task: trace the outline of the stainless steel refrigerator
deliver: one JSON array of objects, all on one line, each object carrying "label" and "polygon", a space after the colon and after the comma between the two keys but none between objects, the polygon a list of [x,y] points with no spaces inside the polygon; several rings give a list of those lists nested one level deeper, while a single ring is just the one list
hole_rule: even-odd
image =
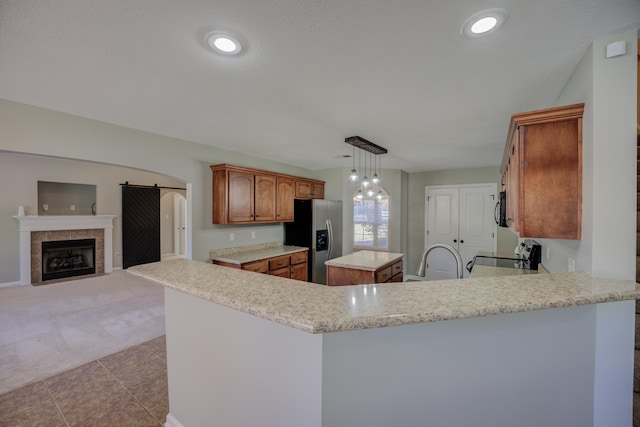
[{"label": "stainless steel refrigerator", "polygon": [[326,268],[324,262],[342,255],[342,202],[316,199],[310,200],[294,200],[294,222],[285,223],[284,238],[285,245],[292,245],[310,248],[309,253],[309,281],[326,285]]}]

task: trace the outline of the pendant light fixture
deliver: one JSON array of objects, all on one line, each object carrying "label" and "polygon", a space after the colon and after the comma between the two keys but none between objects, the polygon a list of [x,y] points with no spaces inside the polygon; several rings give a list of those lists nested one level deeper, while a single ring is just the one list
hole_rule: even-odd
[{"label": "pendant light fixture", "polygon": [[[358,136],[353,136],[345,139],[345,142],[353,146],[352,170],[349,176],[349,181],[359,187],[356,193],[356,200],[363,200],[365,197],[370,198],[376,197],[380,201],[383,197],[383,193],[380,187],[381,179],[381,160],[380,163],[380,175],[378,168],[378,159],[379,155],[388,153],[386,149]],[[355,149],[358,148],[358,171],[355,167]],[[362,169],[362,158],[364,154],[364,169]],[[372,179],[368,178],[372,171],[373,172]],[[361,181],[358,180],[361,173],[363,177]]]},{"label": "pendant light fixture", "polygon": [[374,174],[372,178],[372,182],[374,185],[378,185],[380,183],[380,179],[378,176],[377,171],[378,169],[377,164],[378,164],[377,160],[377,156],[375,157],[376,163],[375,167],[376,166]]},{"label": "pendant light fixture", "polygon": [[353,150],[352,163],[353,163],[351,173],[349,177],[350,181],[354,183],[358,180],[359,177],[357,172],[355,168],[355,146],[353,146]]}]

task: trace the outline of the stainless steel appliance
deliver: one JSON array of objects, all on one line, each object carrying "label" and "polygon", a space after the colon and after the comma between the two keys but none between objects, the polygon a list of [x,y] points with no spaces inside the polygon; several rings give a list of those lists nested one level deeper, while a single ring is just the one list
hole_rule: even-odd
[{"label": "stainless steel appliance", "polygon": [[493,266],[495,267],[510,268],[534,270],[538,270],[538,267],[541,262],[541,245],[534,240],[530,239],[525,239],[523,243],[522,258],[518,258],[511,256],[476,255],[473,260],[467,264],[467,269],[470,273],[475,265]]},{"label": "stainless steel appliance", "polygon": [[285,223],[284,232],[284,244],[306,247],[310,248],[309,253],[309,281],[326,285],[326,268],[324,262],[330,259],[342,256],[342,202],[316,199],[310,200],[294,200],[294,222]]},{"label": "stainless steel appliance", "polygon": [[509,227],[506,218],[506,191],[501,191],[499,194],[499,199],[496,205],[494,214],[495,218],[496,224],[501,227]]}]

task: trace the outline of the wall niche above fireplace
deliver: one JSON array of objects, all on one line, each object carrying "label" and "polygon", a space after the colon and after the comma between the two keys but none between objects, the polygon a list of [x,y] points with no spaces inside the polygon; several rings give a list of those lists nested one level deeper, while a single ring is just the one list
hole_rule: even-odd
[{"label": "wall niche above fireplace", "polygon": [[89,184],[63,183],[58,182],[38,181],[38,215],[96,215],[97,186]]}]

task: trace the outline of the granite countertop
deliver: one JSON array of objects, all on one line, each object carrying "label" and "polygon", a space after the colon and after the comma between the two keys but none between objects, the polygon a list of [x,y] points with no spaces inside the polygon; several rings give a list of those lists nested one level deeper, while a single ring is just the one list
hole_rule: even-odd
[{"label": "granite countertop", "polygon": [[234,264],[240,264],[252,262],[274,257],[290,254],[303,251],[308,251],[309,248],[303,247],[283,245],[277,242],[247,246],[232,248],[213,250],[210,251],[210,259],[212,260]]},{"label": "granite countertop", "polygon": [[369,271],[375,271],[382,267],[394,262],[403,257],[403,253],[395,253],[363,250],[358,252],[325,261],[325,265],[330,266],[348,268]]},{"label": "granite countertop", "polygon": [[432,281],[333,287],[249,272],[185,259],[176,259],[130,267],[126,272],[151,280],[178,291],[310,333],[324,333],[432,322],[508,313],[512,313],[616,301],[640,299],[640,287],[633,281],[594,278],[584,273],[536,274]]}]

